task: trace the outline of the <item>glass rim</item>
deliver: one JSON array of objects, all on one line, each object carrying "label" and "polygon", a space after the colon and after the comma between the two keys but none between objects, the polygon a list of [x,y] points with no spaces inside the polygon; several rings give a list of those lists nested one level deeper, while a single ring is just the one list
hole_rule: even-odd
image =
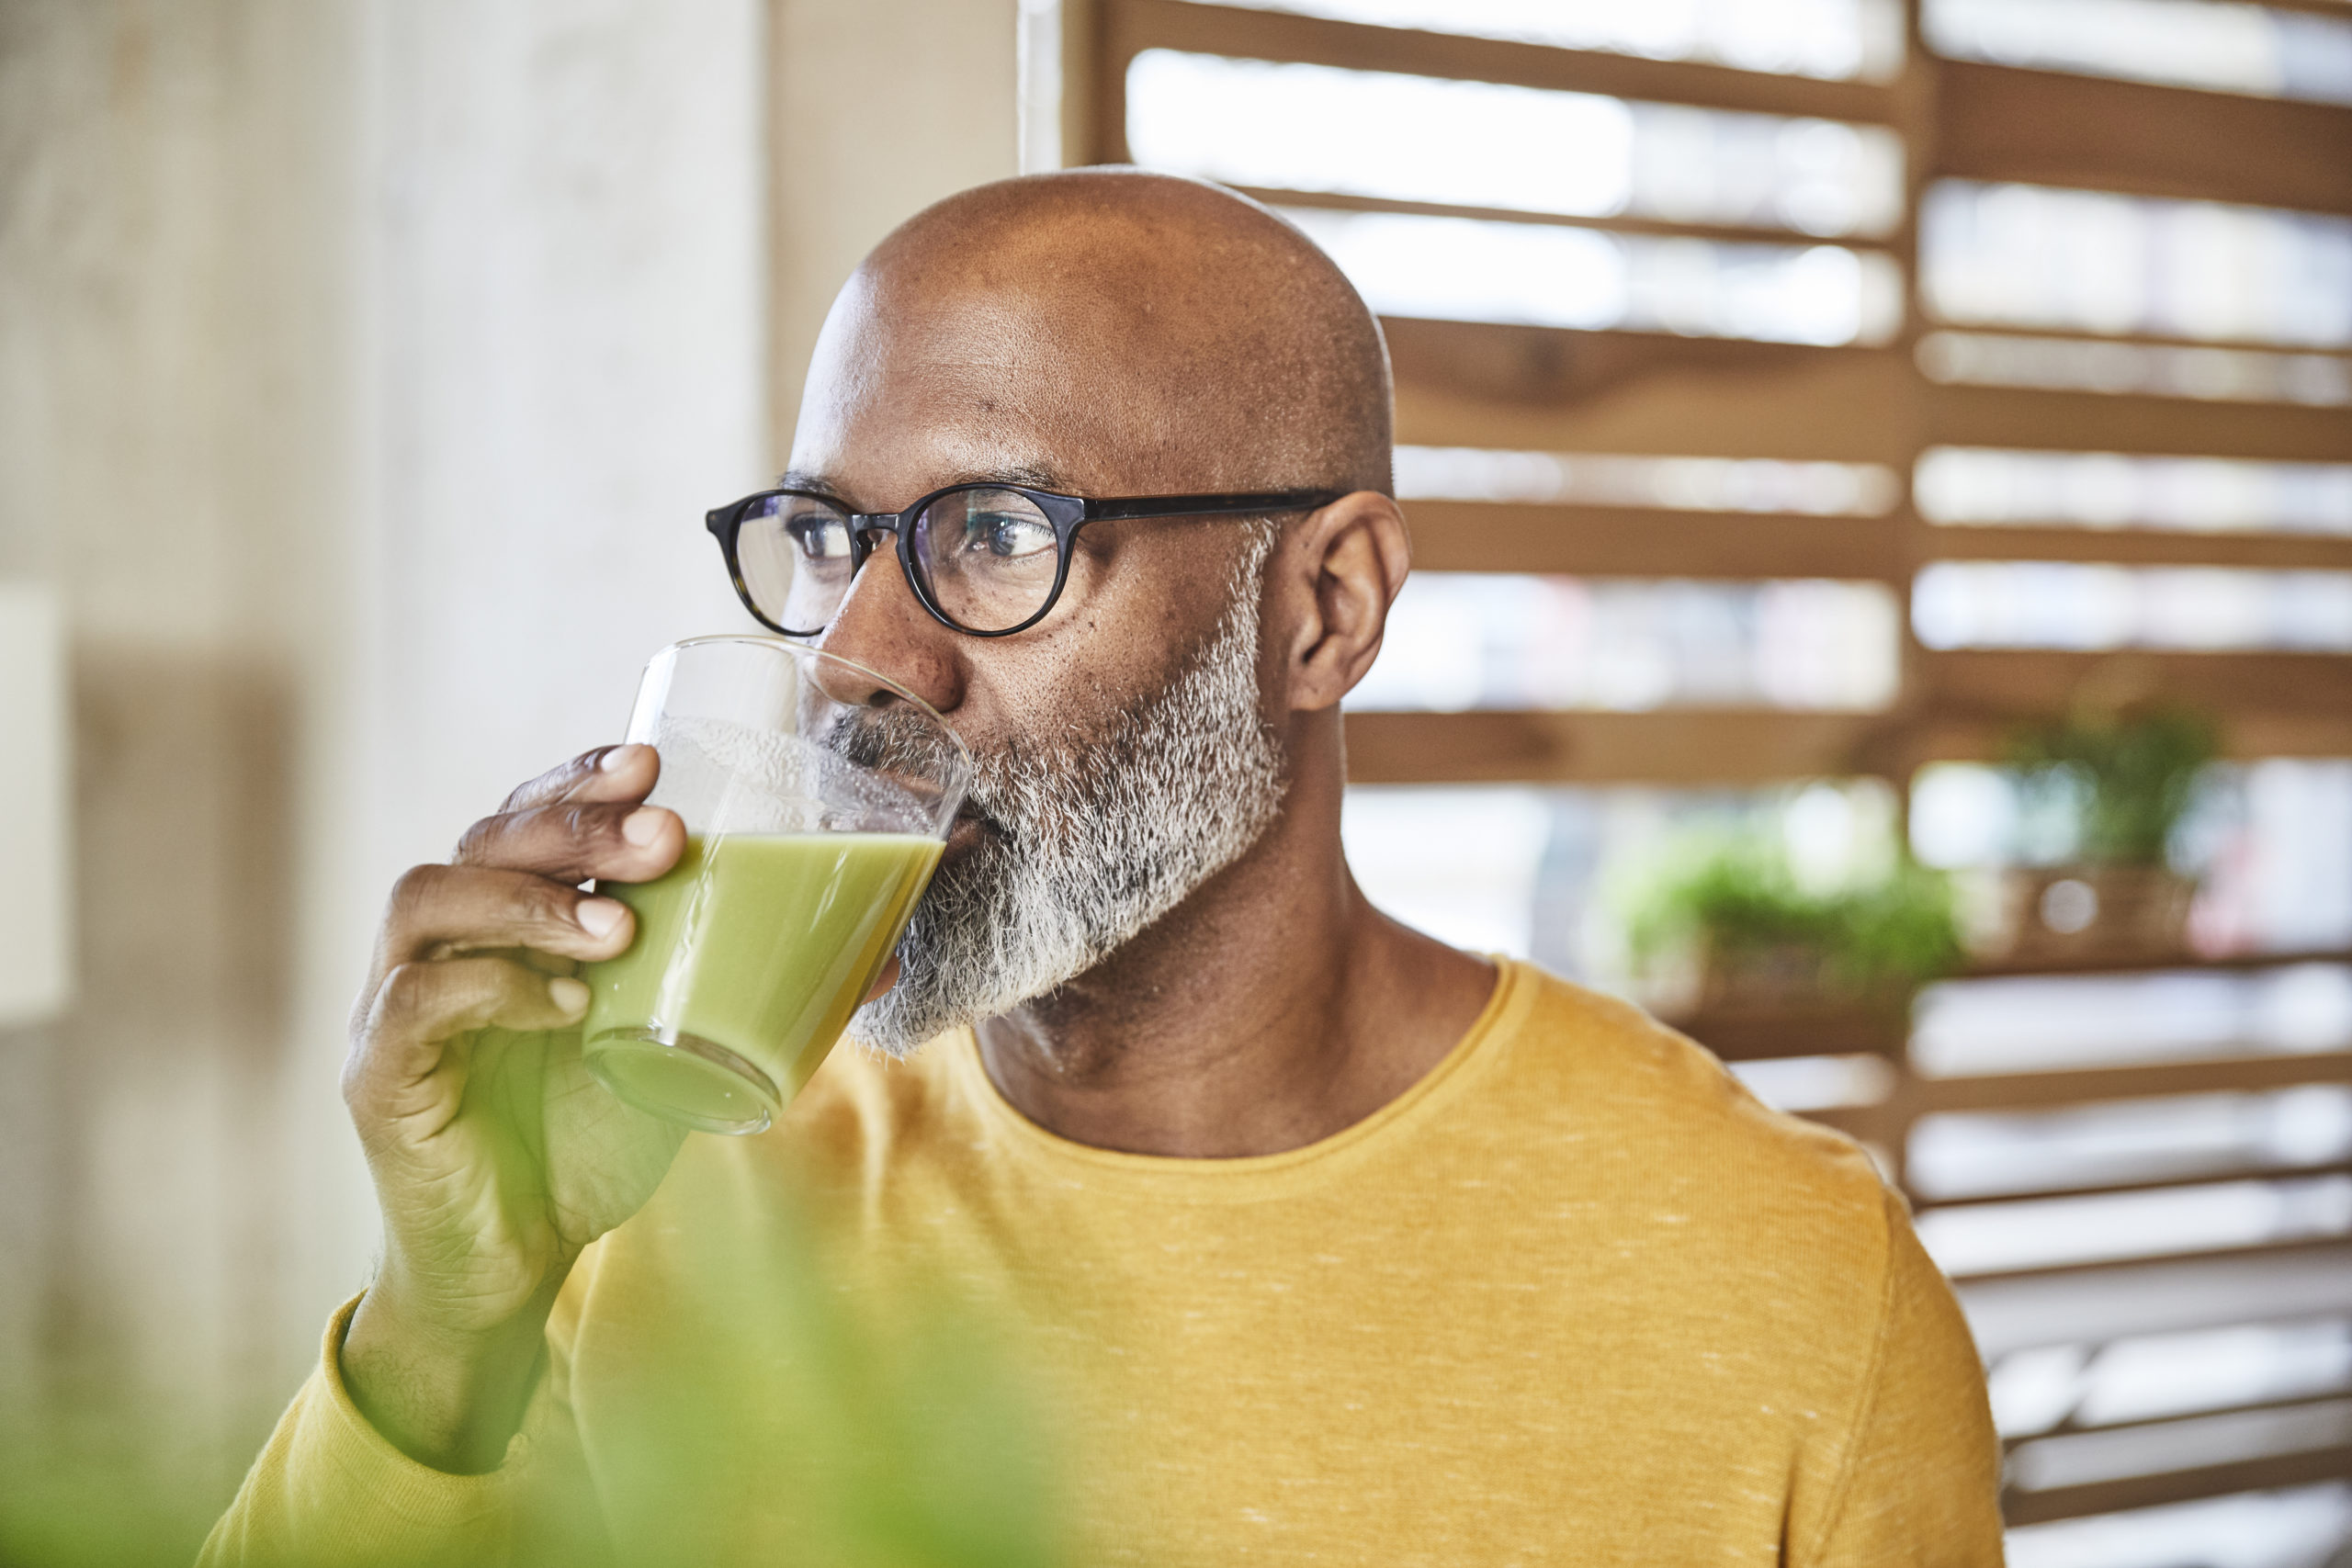
[{"label": "glass rim", "polygon": [[704,634],[671,642],[653,656],[656,660],[693,648],[724,644],[742,644],[778,649],[795,656],[828,660],[880,684],[930,719],[953,745],[967,775],[964,784],[966,791],[978,772],[976,759],[958,733],[933,706],[893,679],[857,661],[787,636],[742,632]]}]

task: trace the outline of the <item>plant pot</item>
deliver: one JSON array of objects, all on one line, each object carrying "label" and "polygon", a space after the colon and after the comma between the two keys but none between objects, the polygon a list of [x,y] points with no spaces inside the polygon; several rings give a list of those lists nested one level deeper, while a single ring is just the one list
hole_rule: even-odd
[{"label": "plant pot", "polygon": [[1890,985],[1861,993],[1826,978],[1824,954],[1801,944],[1790,943],[1725,954],[1702,948],[1671,990],[1652,993],[1651,1005],[1660,1018],[1728,1061],[1801,1055],[1872,1054],[1899,1057],[1907,1041],[1913,987]]},{"label": "plant pot", "polygon": [[2023,965],[2160,960],[2187,953],[2187,922],[2196,884],[2159,865],[2078,865],[2009,869],[2000,874],[1997,919],[1977,956]]}]

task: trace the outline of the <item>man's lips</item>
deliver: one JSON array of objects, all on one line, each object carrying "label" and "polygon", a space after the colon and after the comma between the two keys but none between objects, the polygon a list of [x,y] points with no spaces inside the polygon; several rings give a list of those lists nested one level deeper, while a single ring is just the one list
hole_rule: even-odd
[{"label": "man's lips", "polygon": [[944,841],[942,857],[944,863],[956,861],[971,852],[985,835],[995,831],[994,827],[967,802],[960,810]]}]

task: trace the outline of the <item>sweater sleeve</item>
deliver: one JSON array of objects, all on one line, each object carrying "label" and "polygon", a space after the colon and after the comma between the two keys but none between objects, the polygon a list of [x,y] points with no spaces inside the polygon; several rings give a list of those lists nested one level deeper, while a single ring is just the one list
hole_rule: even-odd
[{"label": "sweater sleeve", "polygon": [[1811,1568],[1860,1568],[1863,1564],[1927,1568],[1978,1568],[2003,1561],[2002,1523],[1998,1506],[2000,1455],[1989,1411],[1983,1367],[1952,1291],[1917,1241],[1902,1201],[1890,1192],[1886,1199],[1889,1249],[1884,1304],[1869,1385],[1864,1393],[1838,1495],[1817,1551],[1790,1560]]},{"label": "sweater sleeve", "polygon": [[374,1429],[352,1401],[341,1376],[338,1352],[358,1297],[335,1313],[324,1336],[321,1360],[287,1410],[198,1556],[198,1568],[258,1568],[293,1563],[334,1568],[378,1564],[510,1565],[602,1558],[601,1534],[559,1367],[543,1378],[498,1470],[474,1476],[438,1472],[408,1458]]}]

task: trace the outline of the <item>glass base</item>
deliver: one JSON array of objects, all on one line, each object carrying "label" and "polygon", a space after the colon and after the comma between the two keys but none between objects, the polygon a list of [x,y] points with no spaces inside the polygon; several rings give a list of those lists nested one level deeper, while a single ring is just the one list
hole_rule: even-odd
[{"label": "glass base", "polygon": [[583,1055],[590,1072],[620,1100],[650,1114],[695,1130],[737,1136],[766,1131],[781,1110],[784,1100],[771,1077],[736,1053],[693,1034],[682,1033],[666,1040],[653,1029],[605,1032],[585,1043]]}]

